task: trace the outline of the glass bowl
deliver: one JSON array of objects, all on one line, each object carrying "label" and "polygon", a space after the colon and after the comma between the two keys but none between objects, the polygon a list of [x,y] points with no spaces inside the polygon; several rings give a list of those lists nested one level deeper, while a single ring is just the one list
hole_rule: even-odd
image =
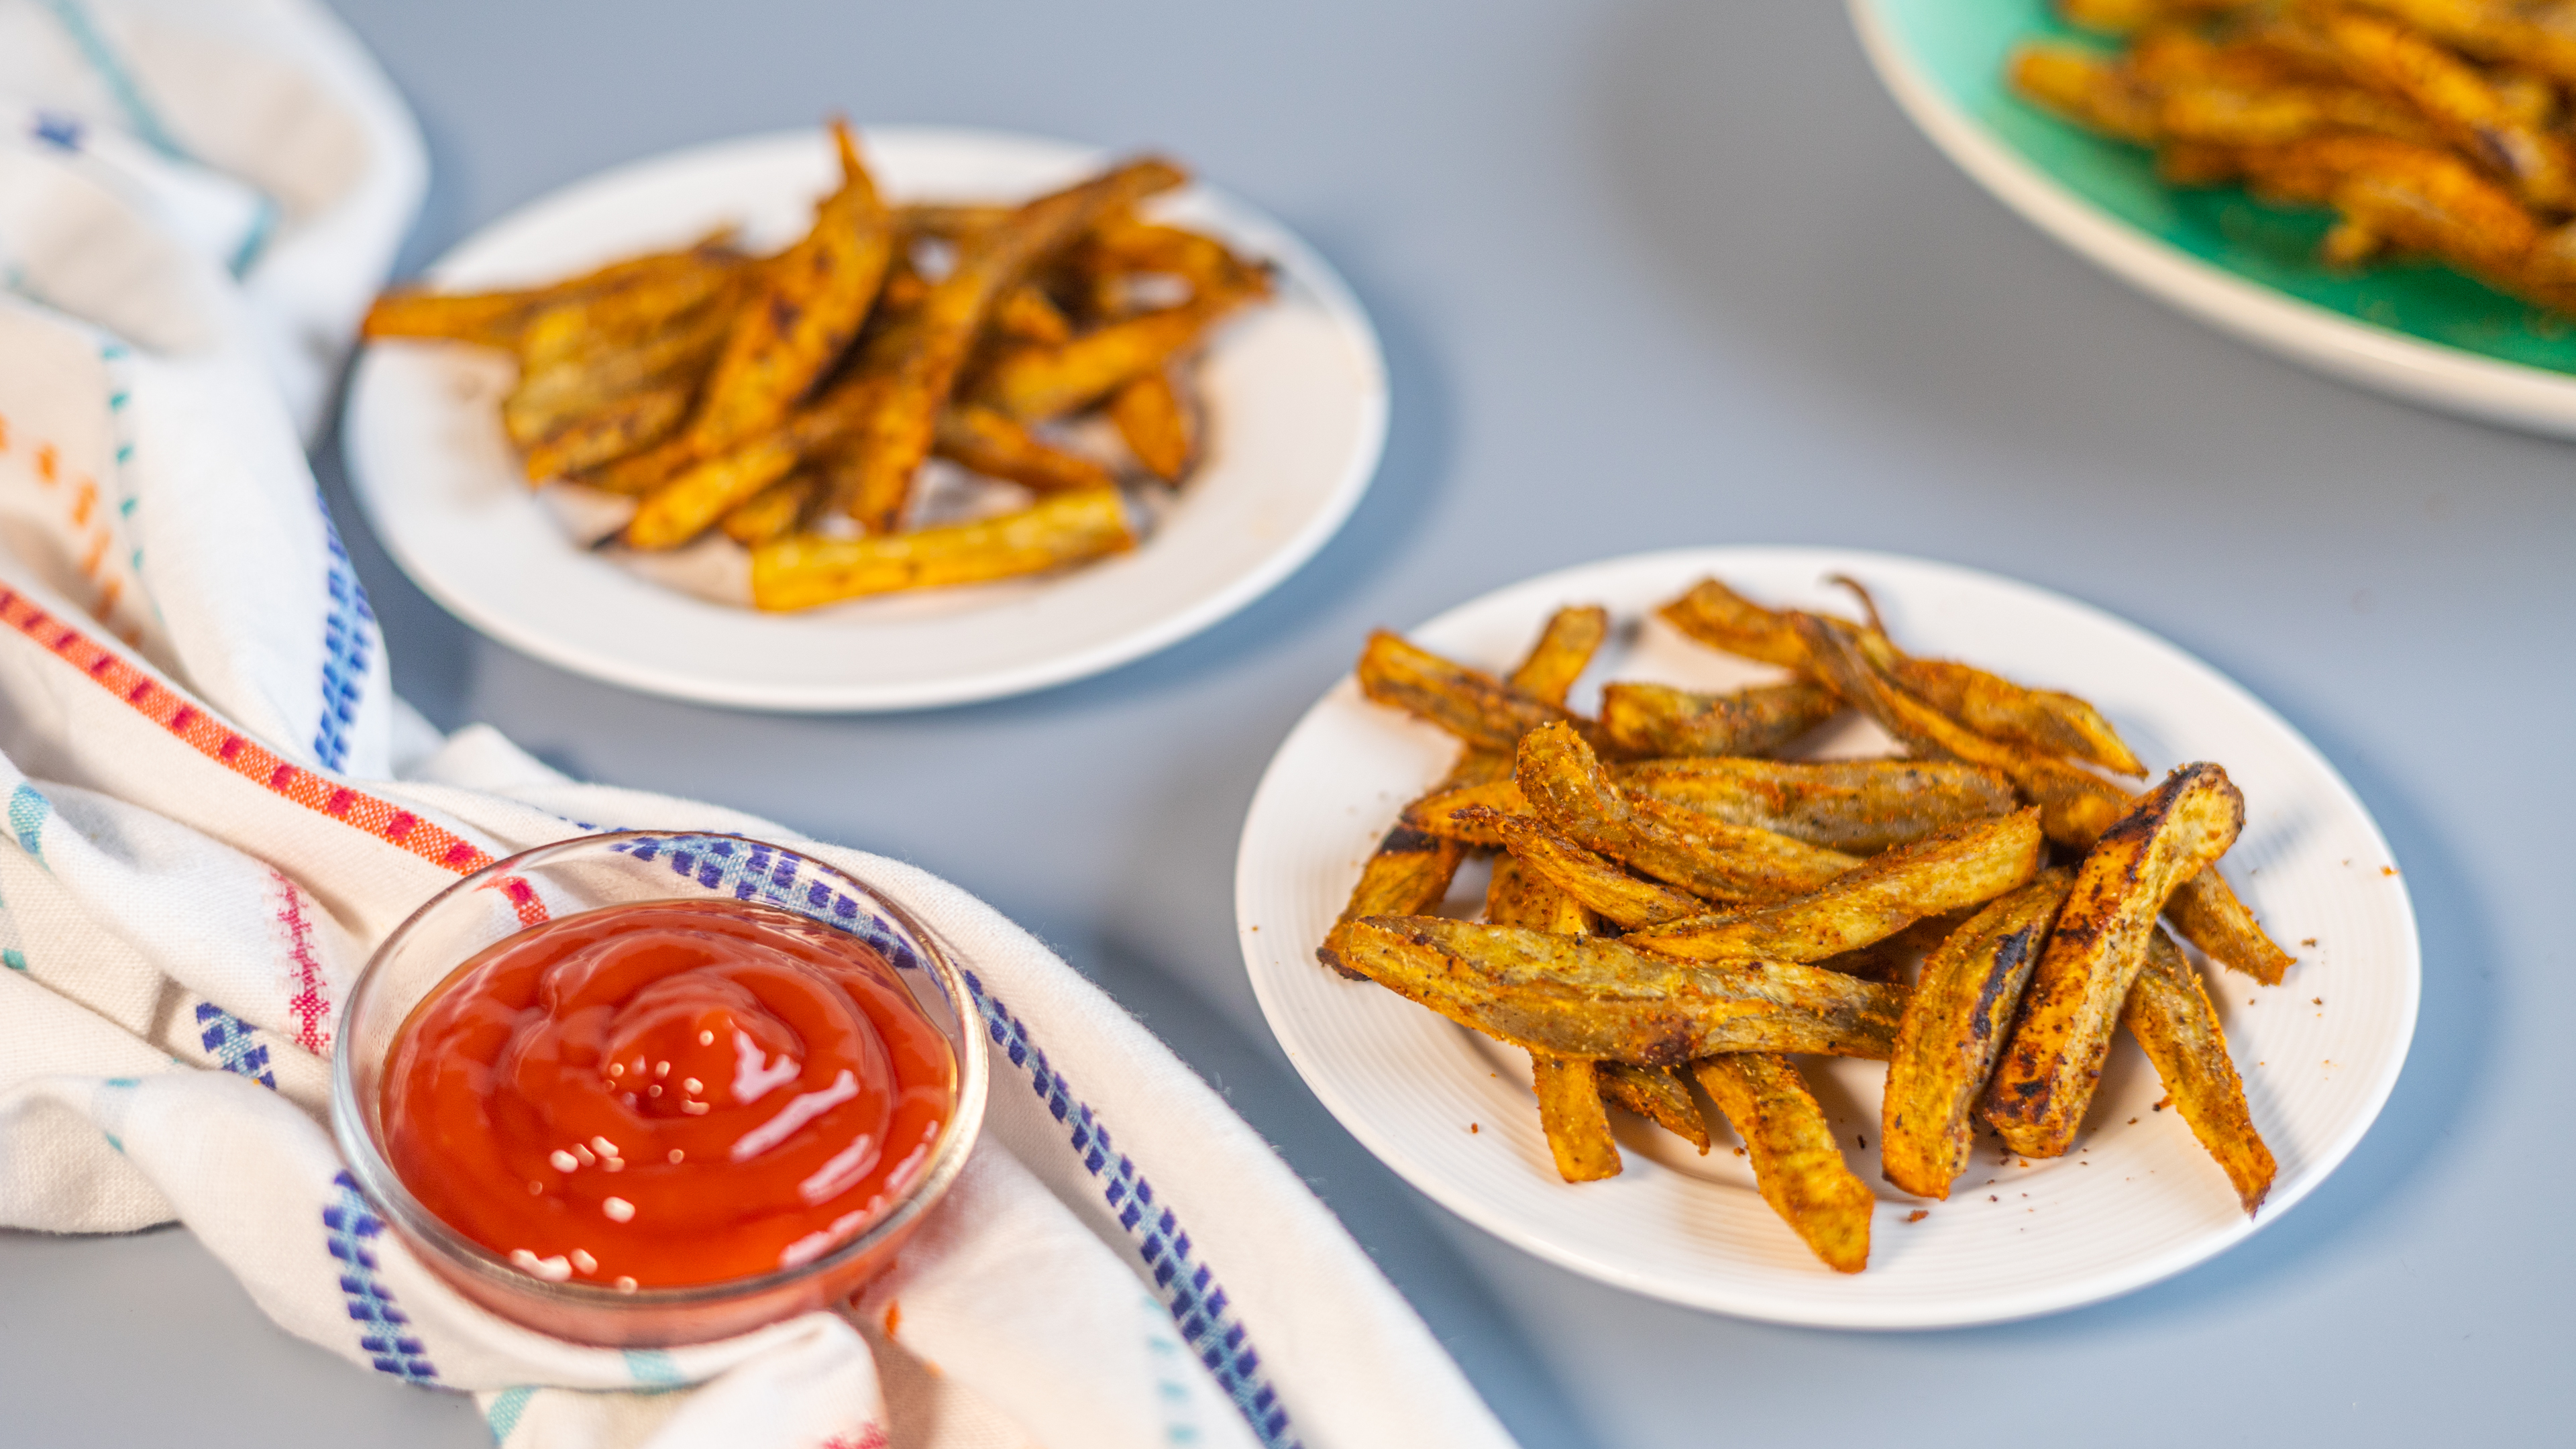
[{"label": "glass bowl", "polygon": [[[960,1174],[980,1129],[988,1085],[986,1042],[959,963],[932,931],[865,883],[803,853],[736,835],[629,831],[595,834],[533,849],[494,863],[441,891],[398,927],[375,952],[346,999],[336,1037],[331,1095],[333,1134],[363,1195],[427,1267],[469,1299],[514,1322],[561,1338],[611,1346],[666,1346],[728,1337],[793,1315],[843,1302],[891,1264],[898,1249]],[[401,1029],[419,1004],[469,958],[537,923],[607,906],[717,898],[767,905],[848,933],[881,954],[949,1044],[957,1070],[955,1108],[933,1142],[928,1165],[906,1190],[850,1241],[798,1267],[710,1284],[625,1290],[537,1278],[441,1221],[418,1201],[390,1166],[381,1107],[384,1070]]]}]

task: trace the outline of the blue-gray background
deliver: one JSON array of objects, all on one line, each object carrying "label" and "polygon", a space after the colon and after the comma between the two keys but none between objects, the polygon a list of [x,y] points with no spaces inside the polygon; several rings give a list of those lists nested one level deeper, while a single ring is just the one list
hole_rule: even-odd
[{"label": "blue-gray background", "polygon": [[[436,180],[407,268],[511,208],[600,168],[686,144],[821,118],[974,124],[1173,151],[1306,234],[1345,273],[1383,330],[1395,389],[1391,445],[1375,486],[1341,535],[1278,592],[1193,641],[1099,679],[1004,703],[909,716],[791,720],[641,699],[540,666],[471,634],[402,580],[323,467],[391,644],[397,685],[442,726],[485,719],[582,775],[732,804],[941,871],[1038,931],[1210,1076],[1337,1210],[1527,1445],[1622,1449],[1879,1433],[1924,1445],[2043,1434],[2087,1443],[2472,1441],[2565,1432],[2576,1273],[2565,1227],[2576,962],[2563,919],[2575,792],[2567,751],[2576,449],[2442,418],[2316,379],[2178,319],[2065,254],[1985,198],[1912,132],[1872,82],[1839,8],[1821,0],[1073,5],[341,0],[427,128]],[[2281,710],[2351,779],[2392,840],[2423,920],[2426,984],[2414,1054],[2379,1125],[2334,1178],[2255,1241],[2174,1280],[2101,1307],[2001,1329],[1867,1336],[1745,1324],[1632,1298],[1529,1259],[1430,1205],[1362,1151],[1303,1089],[1260,1020],[1233,941],[1231,867],[1241,814],[1272,748],[1375,623],[1400,626],[1535,571],[1678,542],[1832,543],[1910,552],[2023,577],[2111,609],[2205,657]],[[373,1378],[275,1331],[183,1232],[86,1243],[0,1235],[0,1443],[465,1446],[485,1441],[470,1403]]]}]

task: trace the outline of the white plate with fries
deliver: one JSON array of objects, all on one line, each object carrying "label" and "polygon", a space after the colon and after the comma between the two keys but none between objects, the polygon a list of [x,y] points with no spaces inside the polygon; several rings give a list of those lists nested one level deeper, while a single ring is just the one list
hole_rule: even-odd
[{"label": "white plate with fries", "polygon": [[[1275,586],[1335,533],[1369,483],[1382,447],[1388,398],[1383,360],[1367,317],[1328,266],[1285,227],[1218,189],[1195,184],[1149,202],[1144,215],[1200,229],[1273,266],[1274,298],[1223,323],[1196,364],[1205,427],[1199,464],[1178,490],[1127,480],[1123,500],[1143,540],[1135,550],[1041,577],[862,598],[793,613],[762,613],[731,599],[747,591],[747,554],[713,535],[675,557],[588,546],[584,500],[558,486],[530,490],[495,409],[516,373],[509,354],[444,342],[375,342],[359,360],[351,390],[345,442],[354,488],[388,550],[424,591],[489,636],[562,668],[640,691],[725,706],[788,711],[869,711],[931,707],[1023,693],[1110,669],[1205,629]],[[819,129],[708,145],[623,166],[540,199],[477,233],[430,269],[441,290],[533,287],[636,253],[677,248],[729,226],[748,250],[767,253],[801,235],[837,176],[831,142]],[[981,131],[883,126],[864,131],[861,146],[888,202],[1015,202],[1098,171],[1107,157],[1073,143]],[[956,484],[929,476],[920,485],[936,508]]]},{"label": "white plate with fries", "polygon": [[[1883,1181],[1877,1154],[1882,1062],[1798,1057],[1853,1172],[1875,1192],[1865,1272],[1830,1272],[1758,1195],[1739,1142],[1714,1118],[1715,1151],[1700,1157],[1679,1137],[1613,1112],[1625,1170],[1603,1181],[1561,1181],[1539,1125],[1527,1057],[1379,987],[1327,971],[1314,957],[1367,859],[1406,803],[1438,783],[1459,755],[1458,740],[1406,714],[1368,702],[1347,676],[1309,711],[1273,757],[1240,839],[1237,924],[1251,980],[1270,1024],[1307,1084],[1358,1139],[1419,1189],[1508,1242],[1575,1271],[1657,1299],[1768,1321],[1855,1328],[1926,1328],[2013,1320],[2093,1303],[2179,1273],[2241,1241],[2296,1205],[2354,1148],[2390,1093],[2411,1041],[2419,989],[2419,945],[2407,892],[2382,836],[2352,791],[2310,744],[2247,692],[2159,638],[2069,599],[1989,574],[1897,556],[1809,548],[1711,548],[1633,556],[1566,570],[1488,594],[1406,633],[1411,642],[1477,668],[1506,673],[1560,606],[1606,605],[1613,631],[1566,701],[1579,715],[1596,711],[1602,681],[1641,680],[1712,692],[1778,679],[1780,671],[1694,643],[1653,611],[1710,575],[1765,606],[1851,614],[1852,598],[1827,578],[1847,574],[1872,590],[1890,637],[1912,655],[1963,660],[2035,688],[2071,691],[2096,705],[2154,773],[2194,759],[2221,762],[2246,800],[2246,823],[2223,869],[2268,931],[2298,958],[2281,986],[2264,987],[2193,955],[2223,1025],[2253,1123],[2279,1164],[2266,1201],[2253,1218],[2162,1094],[2155,1070],[2125,1033],[2115,1043],[2074,1151],[2053,1160],[2011,1157],[1985,1128],[1946,1201],[1911,1198]],[[1889,754],[1892,743],[1875,725],[1848,713],[1800,743],[1796,755],[1829,758]],[[1467,917],[1481,906],[1485,874],[1471,858],[1439,910]]]},{"label": "white plate with fries", "polygon": [[[2116,50],[2120,37],[2074,28],[2058,15],[2063,0],[1847,0],[1850,13],[1871,65],[1906,115],[1946,156],[2000,201],[2053,238],[2131,285],[2225,332],[2334,377],[2440,410],[2556,436],[2576,436],[2576,333],[2564,316],[2436,264],[2383,256],[2361,264],[2325,257],[2332,213],[2322,206],[2287,208],[2260,203],[2235,185],[2182,187],[2166,184],[2149,150],[2088,133],[2017,95],[2004,74],[2015,48],[2034,42],[2072,45],[2099,55]],[[2452,21],[2515,20],[2510,7],[2454,7]],[[2171,11],[2185,23],[2218,15],[2227,7],[2176,4]],[[2097,3],[2098,11],[2152,15],[2154,6]],[[2367,23],[2390,25],[2405,7],[2379,6]],[[2499,188],[2488,201],[2510,213],[2518,204]]]}]

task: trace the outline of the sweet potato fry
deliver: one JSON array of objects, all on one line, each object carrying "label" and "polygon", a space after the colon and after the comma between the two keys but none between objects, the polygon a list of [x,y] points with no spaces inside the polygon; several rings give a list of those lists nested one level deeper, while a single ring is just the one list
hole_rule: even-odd
[{"label": "sweet potato fry", "polygon": [[2223,965],[2250,976],[2264,985],[2279,985],[2295,960],[2269,938],[2212,864],[2182,883],[2165,902],[2165,917],[2177,933]]},{"label": "sweet potato fry", "polygon": [[1532,1052],[1533,1086],[1537,1097],[1542,1125],[1560,1176],[1567,1182],[1595,1181],[1618,1175],[1623,1168],[1605,1109],[1596,1063],[1590,1059],[1555,1057]]},{"label": "sweet potato fry", "polygon": [[1198,427],[1194,413],[1181,396],[1168,368],[1145,373],[1119,386],[1110,397],[1106,412],[1129,450],[1146,470],[1168,483],[1178,483],[1187,475],[1198,451]]},{"label": "sweet potato fry", "polygon": [[954,267],[930,288],[905,322],[879,333],[861,347],[856,367],[884,384],[852,442],[848,465],[836,482],[848,495],[836,501],[870,533],[887,533],[901,515],[916,469],[931,451],[937,421],[996,297],[1023,278],[1033,264],[1079,234],[1097,218],[1185,180],[1184,172],[1167,162],[1151,159],[1127,164],[1082,184],[1031,201],[997,223],[965,234]]},{"label": "sweet potato fry", "polygon": [[2576,84],[2576,35],[2570,35],[2560,15],[2552,8],[2514,3],[2510,0],[2354,0],[2359,5],[2394,17],[2478,59],[2523,65],[2568,84]]},{"label": "sweet potato fry", "polygon": [[[532,308],[515,342],[523,375],[624,350],[705,313],[710,319],[729,319],[745,289],[745,282],[759,274],[759,265],[725,247],[709,244],[688,255],[688,264],[601,292],[581,294]],[[717,320],[711,330],[719,347],[726,322]]]},{"label": "sweet potato fry", "polygon": [[1117,481],[1107,468],[1094,460],[1049,445],[1009,416],[982,405],[954,403],[941,413],[933,451],[975,472],[1044,492],[1089,488],[1114,488]]},{"label": "sweet potato fry", "polygon": [[1620,859],[1636,870],[1714,901],[1744,901],[1782,898],[1812,890],[1860,862],[1857,858],[1766,831],[1740,826],[1648,797],[1626,798],[1611,781],[1591,746],[1572,727],[1557,721],[1532,730],[1520,740],[1514,775],[1537,817],[1577,843]]},{"label": "sweet potato fry", "polygon": [[644,388],[624,395],[564,425],[526,447],[522,462],[531,483],[571,475],[628,455],[672,434],[681,425],[696,391],[692,385],[678,384]]},{"label": "sweet potato fry", "polygon": [[1888,672],[1897,685],[1975,732],[2045,755],[2065,756],[2087,761],[2122,775],[2144,775],[2144,767],[2092,704],[2068,693],[2031,689],[1961,663],[1904,656],[1889,648]]},{"label": "sweet potato fry", "polygon": [[1689,637],[1712,648],[1802,672],[1811,672],[1807,646],[1791,626],[1786,615],[1751,603],[1713,577],[1696,583],[1686,594],[1662,606],[1657,613]]},{"label": "sweet potato fry", "polygon": [[996,305],[991,326],[997,335],[1019,341],[1051,345],[1069,341],[1073,334],[1072,324],[1042,288],[1023,282],[1006,290]]},{"label": "sweet potato fry", "polygon": [[2027,809],[2010,815],[1959,825],[1870,859],[1807,895],[1738,912],[1706,915],[1637,932],[1628,939],[1642,949],[1694,960],[1755,958],[1814,962],[1873,944],[1922,919],[1984,903],[2029,881],[2038,869],[2043,842],[2036,811]]},{"label": "sweet potato fry", "polygon": [[1026,510],[974,522],[919,530],[889,537],[834,539],[802,534],[766,545],[752,553],[752,591],[757,607],[783,611],[892,591],[978,583],[1031,574],[1131,549],[1137,541],[1116,490],[1087,490],[1050,495]]},{"label": "sweet potato fry", "polygon": [[1831,690],[1806,681],[1753,687],[1723,695],[1704,694],[1643,682],[1614,682],[1603,688],[1601,719],[1603,730],[1616,746],[1632,755],[1662,757],[1767,755],[1783,748],[1842,710],[1842,700]]},{"label": "sweet potato fry", "polygon": [[2175,885],[2216,860],[2235,839],[2243,823],[2243,799],[2220,766],[2203,762],[2179,768],[2099,839],[2078,869],[2075,884],[2032,978],[2023,1014],[1988,1089],[1982,1113],[2014,1150],[2030,1157],[2064,1153],[2091,1100],[2121,1004],[2144,963],[2155,920]]},{"label": "sweet potato fry", "polygon": [[2139,84],[2124,66],[2085,47],[2053,43],[2021,46],[2008,61],[2009,83],[2020,95],[2087,128],[2116,139],[2150,145],[2160,137],[2155,96]]},{"label": "sweet potato fry", "polygon": [[2156,929],[2150,939],[2146,962],[2123,1004],[2120,1019],[2145,1050],[2178,1113],[2229,1178],[2247,1215],[2252,1216],[2263,1202],[2276,1171],[2275,1160],[2254,1125],[2220,1024],[2199,976],[2168,936]]},{"label": "sweet potato fry", "polygon": [[1554,611],[1528,655],[1509,678],[1510,687],[1547,704],[1562,707],[1572,687],[1607,637],[1610,622],[1607,610],[1597,606],[1567,606]]},{"label": "sweet potato fry", "polygon": [[893,229],[846,124],[836,120],[832,127],[843,170],[843,185],[818,206],[813,227],[792,248],[762,267],[759,288],[737,316],[687,435],[703,456],[777,426],[856,337],[884,279],[893,248]]},{"label": "sweet potato fry", "polygon": [[2042,822],[2052,840],[2070,844],[2086,844],[2125,811],[2127,792],[2078,768],[1981,735],[1899,687],[1867,656],[1858,627],[1815,615],[1791,615],[1790,625],[1806,646],[1819,674],[1912,753],[1986,766],[2004,772],[2042,812]]},{"label": "sweet potato fry", "polygon": [[527,364],[500,408],[504,430],[516,446],[527,449],[585,415],[601,409],[642,388],[669,383],[691,396],[724,342],[731,321],[723,309],[707,306],[625,346],[591,352],[567,354],[548,364]]},{"label": "sweet potato fry", "polygon": [[1707,1155],[1712,1144],[1707,1124],[1694,1097],[1674,1068],[1667,1066],[1642,1066],[1621,1062],[1606,1062],[1598,1064],[1597,1080],[1601,1097],[1608,1103],[1654,1123],[1692,1143],[1701,1155]]},{"label": "sweet potato fry", "polygon": [[1636,878],[1620,868],[1618,864],[1559,835],[1529,815],[1501,815],[1482,807],[1469,807],[1470,824],[1490,832],[1526,872],[1553,885],[1594,912],[1628,930],[1703,916],[1710,910],[1709,902],[1676,888]]},{"label": "sweet potato fry", "polygon": [[1790,1061],[1774,1052],[1746,1052],[1706,1058],[1691,1065],[1697,1081],[1742,1138],[1762,1197],[1820,1259],[1837,1272],[1858,1273],[1866,1266],[1874,1195],[1849,1169],[1820,1106]]},{"label": "sweet potato fry", "polygon": [[2560,137],[2525,120],[2478,69],[2418,31],[2371,14],[2329,10],[2315,17],[2315,25],[2350,74],[2412,103],[2454,147],[2482,158],[2511,181],[2524,200],[2535,205],[2565,211],[2576,198],[2567,145]]},{"label": "sweet potato fry", "polygon": [[1026,423],[1067,415],[1095,403],[1128,381],[1160,371],[1194,344],[1223,316],[1262,294],[1248,290],[1229,289],[1197,297],[1183,304],[1115,322],[1055,345],[1023,345],[1004,350],[981,374],[972,392],[976,399]]},{"label": "sweet potato fry", "polygon": [[1943,1200],[1967,1162],[1972,1140],[1970,1117],[2010,1031],[2031,973],[2073,882],[2065,871],[2049,871],[1986,906],[1933,950],[1924,962],[1897,1035],[1883,1099],[1881,1158],[1886,1180],[1913,1195]]},{"label": "sweet potato fry", "polygon": [[1857,855],[1869,855],[1963,822],[2006,814],[2018,804],[2008,777],[1982,766],[1915,760],[1854,760],[1783,762],[1725,758],[1647,760],[1612,769],[1613,779],[1631,796],[1650,796],[1737,824],[1768,830]]},{"label": "sweet potato fry", "polygon": [[362,324],[362,336],[370,341],[396,337],[452,340],[505,348],[516,346],[526,321],[540,308],[577,298],[642,284],[703,265],[707,242],[684,250],[650,254],[614,262],[569,279],[531,289],[465,294],[441,294],[413,289],[392,289],[376,298]]},{"label": "sweet potato fry", "polygon": [[1516,782],[1507,777],[1454,786],[1444,786],[1410,803],[1401,816],[1404,824],[1429,835],[1483,848],[1501,848],[1505,844],[1495,825],[1502,816],[1528,816],[1529,807]]},{"label": "sweet potato fry", "polygon": [[1890,1049],[1906,991],[1790,962],[1682,963],[1660,958],[1605,940],[1419,916],[1365,918],[1341,927],[1327,963],[1354,970],[1473,1029],[1536,1052],[1666,1065],[1731,1051],[1797,1051],[1883,1059]]},{"label": "sweet potato fry", "polygon": [[1528,695],[1491,676],[1413,646],[1398,635],[1382,630],[1373,632],[1358,661],[1356,675],[1363,694],[1376,703],[1402,709],[1459,737],[1471,746],[1507,752],[1514,749],[1523,735],[1540,725],[1572,718],[1562,707]]},{"label": "sweet potato fry", "polygon": [[628,546],[645,550],[666,550],[688,543],[733,509],[745,503],[795,470],[805,457],[792,435],[783,428],[695,464],[645,497],[621,536]]},{"label": "sweet potato fry", "polygon": [[773,484],[724,515],[719,525],[728,538],[746,547],[754,547],[782,538],[795,531],[822,489],[822,479],[809,472],[799,472]]}]

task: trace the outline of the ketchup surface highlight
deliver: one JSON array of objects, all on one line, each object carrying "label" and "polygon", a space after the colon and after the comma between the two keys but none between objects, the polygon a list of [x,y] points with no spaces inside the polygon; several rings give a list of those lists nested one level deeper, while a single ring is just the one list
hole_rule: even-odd
[{"label": "ketchup surface highlight", "polygon": [[920,1178],[956,1102],[958,1070],[948,1042],[882,957],[855,938],[769,906],[721,899],[605,907],[536,926],[481,951],[427,996],[400,1030],[388,1063],[382,1102],[389,1161],[404,1184],[439,1219],[536,1277],[625,1289],[716,1283],[801,1266],[860,1234]]}]

